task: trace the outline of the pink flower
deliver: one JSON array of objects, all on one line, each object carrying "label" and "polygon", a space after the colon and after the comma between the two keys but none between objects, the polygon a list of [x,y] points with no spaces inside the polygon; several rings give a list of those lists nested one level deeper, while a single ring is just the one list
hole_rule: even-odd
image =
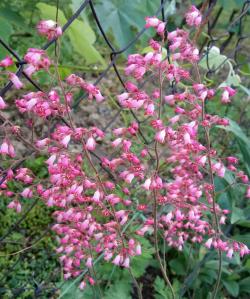
[{"label": "pink flower", "polygon": [[162,22],[157,26],[157,29],[156,30],[159,35],[164,36],[165,29],[166,23]]},{"label": "pink flower", "polygon": [[41,140],[37,140],[35,143],[35,145],[39,148],[44,148],[46,146],[50,143],[50,139],[49,138],[45,138]]},{"label": "pink flower", "polygon": [[43,36],[46,36],[48,40],[53,40],[51,39],[56,38],[62,35],[62,31],[61,27],[56,24],[57,23],[52,20],[43,20],[39,22],[37,26],[38,33]]},{"label": "pink flower", "polygon": [[152,183],[151,178],[150,178],[146,179],[146,180],[143,185],[143,188],[147,190],[150,190],[151,183],[151,181]]},{"label": "pink flower", "polygon": [[231,259],[233,255],[234,251],[231,247],[228,251],[226,256]]},{"label": "pink flower", "polygon": [[86,282],[84,281],[82,281],[79,286],[79,287],[82,291],[86,286]]},{"label": "pink flower", "polygon": [[22,191],[21,196],[27,198],[31,198],[33,194],[32,190],[30,188],[26,188]]},{"label": "pink flower", "polygon": [[0,95],[0,110],[2,110],[6,108],[7,106],[7,105],[2,97]]},{"label": "pink flower", "polygon": [[155,138],[156,142],[157,140],[158,142],[163,144],[165,140],[166,132],[166,130],[164,129],[156,133]]},{"label": "pink flower", "polygon": [[206,241],[205,246],[210,249],[212,245],[213,241],[213,238],[210,238]]},{"label": "pink flower", "polygon": [[193,5],[189,8],[189,9],[187,13],[186,14],[186,21],[189,26],[193,26],[197,27],[201,24],[202,18],[200,11]]},{"label": "pink flower", "polygon": [[136,246],[136,253],[137,255],[141,255],[142,253],[141,246],[142,245],[138,244]]},{"label": "pink flower", "polygon": [[129,268],[130,261],[129,257],[126,257],[122,265],[126,268]]},{"label": "pink flower", "polygon": [[93,258],[89,257],[86,262],[86,266],[89,268],[92,268],[93,264],[92,266],[92,259]]},{"label": "pink flower", "polygon": [[66,135],[60,142],[65,148],[67,148],[69,141],[70,143],[71,135]]},{"label": "pink flower", "polygon": [[13,65],[13,61],[11,57],[10,56],[6,56],[3,60],[0,61],[0,66],[3,67],[7,67]]},{"label": "pink flower", "polygon": [[9,72],[8,76],[9,80],[13,83],[16,88],[19,89],[23,87],[23,84],[20,80],[16,75],[16,74]]},{"label": "pink flower", "polygon": [[117,255],[113,261],[111,262],[114,264],[118,266],[120,265],[121,260],[122,260],[120,255]]},{"label": "pink flower", "polygon": [[94,151],[96,147],[96,142],[94,138],[92,137],[94,136],[90,136],[87,140],[86,145],[86,149],[90,151]]},{"label": "pink flower", "polygon": [[20,213],[22,209],[20,202],[16,200],[11,201],[8,205],[8,208],[13,209],[15,209],[17,213]]},{"label": "pink flower", "polygon": [[236,91],[230,87],[228,86],[223,88],[225,89],[224,90],[222,94],[221,101],[224,104],[230,103],[231,102],[230,97],[234,96],[236,93]]},{"label": "pink flower", "polygon": [[12,158],[16,157],[15,156],[15,151],[13,146],[8,140],[4,140],[4,141],[1,146],[0,149],[0,154],[7,155],[11,157]]},{"label": "pink flower", "polygon": [[157,17],[147,17],[145,18],[146,22],[145,27],[146,28],[152,27],[157,28],[158,26],[161,22]]},{"label": "pink flower", "polygon": [[34,48],[30,48],[26,54],[25,53],[24,59],[28,64],[28,66],[24,70],[27,75],[30,76],[36,71],[43,69],[48,70],[49,67],[51,63],[49,59],[44,50]]},{"label": "pink flower", "polygon": [[247,189],[246,194],[246,198],[250,198],[250,186],[248,186]]}]

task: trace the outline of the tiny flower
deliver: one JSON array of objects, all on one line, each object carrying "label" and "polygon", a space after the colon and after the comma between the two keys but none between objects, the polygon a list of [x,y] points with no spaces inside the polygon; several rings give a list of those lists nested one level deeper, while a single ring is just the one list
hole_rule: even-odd
[{"label": "tiny flower", "polygon": [[126,257],[122,265],[126,268],[129,268],[130,261],[129,257]]},{"label": "tiny flower", "polygon": [[250,186],[248,186],[247,189],[246,194],[246,198],[250,198]]},{"label": "tiny flower", "polygon": [[231,247],[228,251],[226,256],[231,259],[233,255],[234,251]]},{"label": "tiny flower", "polygon": [[158,18],[154,17],[147,17],[145,18],[146,22],[145,27],[146,28],[152,27],[157,28],[158,26],[161,22]]},{"label": "tiny flower", "polygon": [[8,208],[13,209],[15,209],[17,213],[20,213],[22,209],[20,202],[16,200],[11,201],[8,205]]},{"label": "tiny flower", "polygon": [[19,89],[23,87],[23,84],[20,80],[16,74],[10,72],[8,75],[9,80],[13,83],[16,88]]},{"label": "tiny flower", "polygon": [[137,244],[136,249],[136,253],[137,255],[141,255],[142,251],[141,249],[141,245],[139,244]]},{"label": "tiny flower", "polygon": [[70,143],[71,135],[66,135],[60,142],[65,148],[67,148],[69,141]]},{"label": "tiny flower", "polygon": [[164,129],[156,133],[155,138],[155,140],[159,142],[160,143],[164,143],[166,134],[166,130]]},{"label": "tiny flower", "polygon": [[37,28],[39,34],[47,37],[48,39],[49,40],[53,40],[51,39],[56,38],[62,35],[62,30],[60,26],[57,26],[56,22],[55,22],[52,20],[43,20],[38,23]]},{"label": "tiny flower", "polygon": [[121,256],[119,255],[118,254],[112,262],[114,264],[119,266],[121,261]]},{"label": "tiny flower", "polygon": [[212,245],[213,241],[213,238],[210,238],[206,241],[205,246],[210,249]]},{"label": "tiny flower", "polygon": [[86,286],[86,282],[84,281],[82,281],[79,286],[79,287],[82,291]]},{"label": "tiny flower", "polygon": [[86,145],[86,149],[90,151],[94,151],[96,147],[96,142],[94,138],[92,137],[94,136],[90,136],[87,140]]},{"label": "tiny flower", "polygon": [[93,258],[89,257],[86,262],[86,266],[89,268],[91,268],[93,266],[92,263],[92,259]]},{"label": "tiny flower", "polygon": [[13,61],[11,57],[7,56],[2,60],[0,62],[0,66],[3,67],[7,67],[13,65]]},{"label": "tiny flower", "polygon": [[0,110],[2,110],[6,108],[7,106],[7,105],[1,96],[0,97]]},{"label": "tiny flower", "polygon": [[192,5],[186,14],[186,21],[189,26],[193,26],[197,27],[201,24],[202,18],[200,11],[193,5]]},{"label": "tiny flower", "polygon": [[21,196],[27,198],[31,198],[33,194],[32,190],[30,188],[26,188],[22,191]]},{"label": "tiny flower", "polygon": [[150,190],[151,182],[151,178],[150,178],[146,179],[146,180],[143,185],[143,188],[147,190]]}]

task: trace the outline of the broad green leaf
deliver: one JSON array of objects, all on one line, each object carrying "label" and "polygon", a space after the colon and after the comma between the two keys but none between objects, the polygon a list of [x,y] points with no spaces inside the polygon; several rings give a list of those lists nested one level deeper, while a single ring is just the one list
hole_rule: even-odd
[{"label": "broad green leaf", "polygon": [[231,223],[233,224],[239,221],[240,220],[244,220],[245,218],[245,216],[243,210],[234,206],[232,212],[231,219]]},{"label": "broad green leaf", "polygon": [[233,296],[233,297],[237,297],[239,293],[239,284],[237,282],[233,281],[222,280],[222,282],[229,294]]},{"label": "broad green leaf", "polygon": [[[203,57],[199,63],[200,66],[208,70],[208,65],[210,69],[215,69],[223,67],[226,61],[227,57],[224,55],[220,54],[220,49],[215,46],[214,46],[210,48],[208,54],[207,54]],[[207,62],[208,60],[208,64],[207,66]]]},{"label": "broad green leaf", "polygon": [[240,84],[239,86],[249,97],[250,95],[250,89]]},{"label": "broad green leaf", "polygon": [[162,279],[158,276],[157,276],[154,282],[154,289],[156,293],[155,298],[158,299],[167,299],[171,298],[168,296],[170,295],[169,291],[168,291],[166,286],[164,280]]},{"label": "broad green leaf", "polygon": [[7,43],[9,38],[9,37],[13,30],[12,26],[11,25],[8,21],[9,20],[5,19],[1,16],[0,17],[0,35]]},{"label": "broad green leaf", "polygon": [[177,259],[172,259],[169,263],[172,273],[173,272],[178,275],[186,275],[186,273],[185,260],[180,258],[175,258]]},{"label": "broad green leaf", "polygon": [[[150,15],[154,15],[156,11],[159,6],[160,2],[156,1],[148,0],[135,0],[131,1],[117,0],[112,0],[108,1],[102,1],[100,4],[96,5],[96,10],[101,23],[103,27],[105,32],[111,30],[115,39],[116,45],[120,49],[126,46],[134,38],[136,33],[144,27],[145,23],[145,17]],[[168,16],[173,13],[175,9],[175,1],[169,1],[165,6],[165,11]],[[147,30],[144,35],[140,39],[140,41],[146,41],[153,31]],[[134,44],[128,49],[127,53],[132,53],[134,50]]]},{"label": "broad green leaf", "polygon": [[108,288],[104,295],[104,299],[131,299],[131,294],[130,296],[131,289],[131,285],[129,280],[127,279],[122,279],[124,280],[115,281],[115,283]]},{"label": "broad green leaf", "polygon": [[241,128],[235,121],[229,119],[229,126],[218,126],[216,127],[227,131],[232,132],[235,136],[244,160],[245,164],[245,166],[249,175],[250,175],[250,141]]},{"label": "broad green leaf", "polygon": [[[103,58],[93,45],[96,39],[94,31],[91,28],[86,22],[78,20],[74,20],[74,22],[70,26],[64,34],[69,37],[71,43],[74,49],[79,55],[83,56],[87,64],[100,63],[105,66],[106,64]],[[40,11],[42,17],[46,19],[50,19],[54,20],[56,13],[56,7],[54,6],[48,5],[44,3],[38,3],[37,6]],[[60,25],[64,25],[67,21],[65,17],[63,12],[59,9],[58,16],[58,21]]]},{"label": "broad green leaf", "polygon": [[243,292],[250,294],[250,277],[248,277],[244,279],[239,282],[240,290],[241,294]]}]

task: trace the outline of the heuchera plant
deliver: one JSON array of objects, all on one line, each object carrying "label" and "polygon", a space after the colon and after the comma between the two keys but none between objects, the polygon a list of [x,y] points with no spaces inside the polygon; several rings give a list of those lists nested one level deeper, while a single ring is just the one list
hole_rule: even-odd
[{"label": "heuchera plant", "polygon": [[[146,28],[153,27],[159,36],[158,40],[149,40],[150,52],[144,55],[137,54],[129,55],[125,72],[132,80],[126,82],[126,92],[116,96],[120,106],[133,111],[144,118],[154,133],[153,142],[145,144],[139,135],[143,129],[138,122],[133,122],[127,127],[113,128],[111,141],[99,127],[77,127],[71,109],[74,93],[81,89],[88,94],[89,100],[99,103],[105,100],[99,88],[74,74],[69,75],[63,82],[60,77],[56,62],[49,58],[44,50],[30,48],[24,58],[26,62],[25,72],[29,77],[40,70],[49,71],[49,66],[54,65],[60,90],[54,89],[44,92],[30,92],[15,100],[16,108],[30,120],[41,119],[45,122],[50,119],[58,120],[53,132],[32,141],[23,137],[22,128],[9,121],[3,111],[10,106],[0,97],[1,118],[3,122],[1,127],[5,135],[0,148],[0,152],[8,167],[1,185],[2,193],[10,198],[9,208],[14,209],[19,213],[22,209],[22,198],[39,198],[47,205],[56,209],[54,215],[56,223],[52,228],[59,237],[58,253],[63,266],[65,279],[79,276],[86,267],[92,270],[94,260],[102,254],[103,260],[128,269],[131,275],[130,263],[133,262],[133,256],[140,255],[143,250],[137,236],[147,237],[153,235],[156,258],[158,262],[164,278],[174,297],[172,286],[164,268],[158,247],[159,236],[163,236],[168,246],[173,247],[180,251],[189,243],[197,243],[218,251],[220,260],[223,252],[229,258],[238,253],[242,257],[250,252],[247,246],[226,237],[221,230],[221,225],[225,224],[230,211],[221,209],[216,200],[214,176],[223,177],[227,171],[234,173],[236,181],[246,184],[247,193],[245,197],[250,197],[249,181],[247,175],[236,167],[238,160],[234,157],[220,157],[212,146],[210,138],[210,129],[217,125],[228,126],[228,120],[217,115],[209,115],[206,110],[206,103],[213,100],[215,93],[221,93],[221,104],[229,104],[236,91],[229,86],[215,90],[208,87],[202,83],[198,65],[200,57],[199,52],[188,31],[177,29],[171,32],[166,31],[165,24],[156,17],[146,17]],[[49,176],[42,180],[35,176],[30,169],[21,167],[13,171],[13,165],[21,159],[15,151],[12,140],[16,139],[23,143],[36,154],[48,156],[46,163]],[[54,21],[46,20],[37,25],[38,33],[51,40],[62,35],[62,30]],[[7,57],[0,62],[3,74],[9,78],[17,89],[22,88],[23,84],[15,74],[7,70],[14,63],[11,57]],[[202,23],[201,12],[193,5],[186,14],[186,23],[197,31]],[[146,75],[150,75],[158,87],[149,93],[137,86]],[[14,180],[20,182],[24,188],[18,194],[8,189],[9,183]],[[86,283],[95,284],[95,277],[88,274],[84,276],[79,288],[84,289]],[[92,155],[104,143],[109,149],[106,156]],[[129,232],[125,229],[133,223],[138,228]],[[134,278],[139,298],[142,298],[140,287]],[[140,211],[142,218],[132,218],[136,211]],[[166,86],[172,86],[172,92],[165,95]],[[172,117],[166,117],[166,110],[171,111]],[[215,298],[220,278],[219,273],[215,292]],[[189,63],[189,70],[181,65]]]}]

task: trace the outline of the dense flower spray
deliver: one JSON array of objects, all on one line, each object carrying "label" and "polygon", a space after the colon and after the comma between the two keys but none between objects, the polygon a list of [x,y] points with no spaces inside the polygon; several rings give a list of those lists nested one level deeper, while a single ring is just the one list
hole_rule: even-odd
[{"label": "dense flower spray", "polygon": [[[200,82],[198,64],[200,56],[196,45],[192,43],[188,31],[177,29],[171,32],[166,32],[166,24],[155,17],[146,17],[146,28],[153,27],[159,36],[159,40],[149,40],[150,51],[144,55],[137,54],[129,55],[125,72],[130,78],[126,83],[126,91],[117,96],[117,100],[122,107],[144,115],[154,136],[150,145],[143,143],[139,136],[140,124],[133,122],[127,127],[113,128],[111,141],[99,127],[77,127],[72,119],[71,107],[74,90],[81,89],[87,93],[89,100],[99,102],[106,100],[99,88],[74,74],[69,75],[63,82],[59,76],[61,90],[53,89],[48,92],[29,92],[14,101],[19,112],[30,117],[46,120],[52,118],[60,120],[49,135],[40,137],[31,144],[26,141],[26,146],[31,146],[34,151],[48,156],[45,163],[48,171],[48,179],[40,180],[27,168],[20,168],[12,172],[11,165],[1,185],[3,193],[10,198],[9,208],[22,212],[22,198],[39,197],[47,206],[56,208],[54,215],[56,223],[53,227],[59,238],[58,255],[63,266],[65,280],[80,275],[85,268],[92,269],[96,257],[102,254],[103,260],[129,269],[135,255],[140,255],[143,250],[138,237],[153,234],[157,259],[160,264],[165,281],[172,288],[162,266],[158,246],[158,232],[162,235],[168,245],[180,251],[189,243],[198,243],[225,253],[229,259],[238,252],[242,256],[249,253],[247,246],[224,236],[221,227],[226,221],[229,211],[221,208],[216,202],[214,176],[223,177],[229,171],[235,174],[235,179],[247,185],[249,181],[247,175],[234,166],[239,161],[234,157],[221,158],[211,145],[209,130],[216,125],[228,126],[228,119],[206,113],[206,102],[212,100],[216,91]],[[40,70],[48,71],[53,62],[43,50],[30,48],[24,58],[28,64],[24,71],[29,76]],[[21,129],[6,120],[6,137],[1,141],[0,154],[12,164],[16,158],[16,153],[7,132],[22,141]],[[58,38],[62,33],[62,29],[53,21],[40,21],[37,27],[39,33],[49,39]],[[199,27],[203,19],[198,9],[192,6],[186,14],[186,21],[189,26]],[[147,92],[137,84],[149,73],[159,85],[154,91]],[[221,100],[222,104],[228,104],[236,92],[232,87],[228,86],[222,88]],[[111,147],[106,155],[100,156],[98,162],[92,154],[101,146],[104,141]],[[14,180],[19,181],[24,187],[18,194],[8,190],[8,182]],[[23,84],[15,74],[7,71],[8,76],[16,88],[22,88]],[[83,290],[87,283],[95,284],[95,276],[85,275],[79,287]],[[182,68],[182,63],[192,63],[197,76],[193,76],[188,69]],[[11,57],[6,57],[0,64],[3,69],[13,64]],[[127,232],[127,228],[134,220],[138,225],[136,231]],[[9,106],[4,99],[0,97],[0,109],[4,110]],[[143,215],[142,220],[134,219],[133,215],[139,211]],[[165,86],[174,86],[170,92],[165,93]],[[250,197],[250,191],[248,186],[246,197]],[[182,82],[188,82],[183,89]],[[168,56],[165,48],[168,43]]]}]

